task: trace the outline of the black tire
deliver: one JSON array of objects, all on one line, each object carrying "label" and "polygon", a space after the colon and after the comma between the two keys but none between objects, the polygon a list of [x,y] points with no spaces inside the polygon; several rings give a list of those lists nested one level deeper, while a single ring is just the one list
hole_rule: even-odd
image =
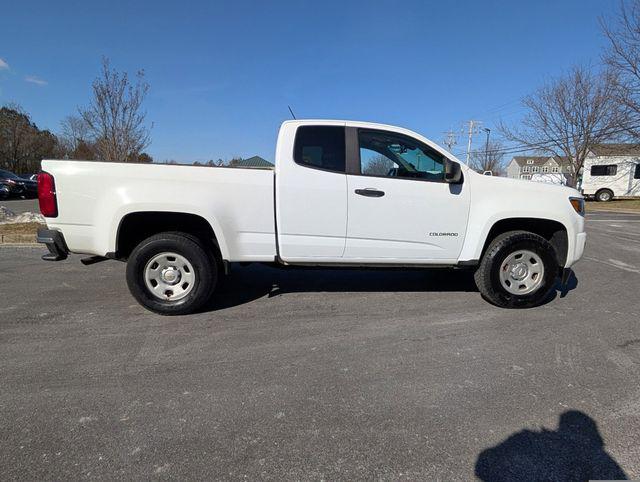
[{"label": "black tire", "polygon": [[[182,315],[195,312],[205,304],[211,297],[216,286],[218,275],[217,262],[211,250],[206,248],[204,244],[196,237],[186,233],[176,232],[164,232],[150,237],[141,242],[133,251],[128,259],[126,273],[128,287],[134,298],[142,305],[149,310],[162,315]],[[175,253],[186,258],[193,268],[194,274],[193,285],[187,295],[178,300],[161,299],[154,295],[145,282],[145,270],[148,262],[157,255],[166,252]]]},{"label": "black tire", "polygon": [[608,202],[612,200],[613,200],[614,194],[610,189],[601,189],[596,192],[595,197],[596,201],[601,202]]},{"label": "black tire", "polygon": [[[493,304],[505,308],[529,308],[541,304],[547,297],[554,286],[559,270],[555,249],[547,240],[536,234],[525,231],[512,231],[497,236],[488,247],[474,276],[476,284],[483,297]],[[531,293],[522,295],[512,294],[503,287],[500,278],[500,272],[502,265],[510,254],[520,250],[528,250],[538,255],[542,261],[544,268],[542,279],[537,289]]]}]

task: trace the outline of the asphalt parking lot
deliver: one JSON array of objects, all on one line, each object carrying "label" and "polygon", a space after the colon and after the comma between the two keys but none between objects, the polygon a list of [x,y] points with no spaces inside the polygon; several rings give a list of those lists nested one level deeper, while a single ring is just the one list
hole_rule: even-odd
[{"label": "asphalt parking lot", "polygon": [[208,311],[187,317],[167,318],[148,313],[131,299],[124,281],[124,263],[108,262],[84,267],[77,256],[56,264],[40,261],[41,248],[0,248],[0,434],[0,471],[5,479],[153,478],[281,480],[427,479],[454,480],[515,478],[523,473],[551,481],[640,477],[640,215],[601,213],[589,215],[586,256],[576,267],[570,291],[537,308],[518,312],[496,308],[482,300],[468,274],[448,271],[282,270],[259,266],[237,267]]}]

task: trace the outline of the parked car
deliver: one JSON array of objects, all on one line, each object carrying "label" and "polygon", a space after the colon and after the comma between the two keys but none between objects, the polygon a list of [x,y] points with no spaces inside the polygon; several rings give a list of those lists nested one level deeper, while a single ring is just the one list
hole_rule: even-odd
[{"label": "parked car", "polygon": [[640,196],[640,159],[634,158],[622,158],[611,157],[603,159],[595,158],[587,158],[584,164],[581,191],[586,197],[593,198],[597,201],[604,202],[610,201],[616,198],[630,198]]},{"label": "parked car", "polygon": [[185,314],[201,308],[215,290],[218,278],[234,262],[258,262],[281,266],[400,267],[447,267],[474,270],[477,287],[487,300],[502,307],[521,308],[542,304],[560,276],[566,281],[571,266],[582,257],[585,244],[583,196],[572,188],[478,174],[435,143],[405,128],[363,122],[300,120],[282,123],[275,150],[275,169],[238,169],[167,165],[45,160],[38,178],[41,211],[49,227],[38,232],[38,241],[47,245],[49,253],[42,258],[55,261],[66,258],[69,252],[94,255],[82,261],[87,264],[110,258],[127,261],[127,283],[132,294],[145,308],[163,314]]},{"label": "parked car", "polygon": [[10,189],[10,196],[19,197],[33,198],[37,197],[37,181],[23,178],[10,171],[0,169],[0,181],[8,185]]}]

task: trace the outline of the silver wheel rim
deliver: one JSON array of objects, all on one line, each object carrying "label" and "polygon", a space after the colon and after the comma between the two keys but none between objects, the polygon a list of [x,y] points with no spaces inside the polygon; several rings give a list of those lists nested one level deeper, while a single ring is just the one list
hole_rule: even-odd
[{"label": "silver wheel rim", "polygon": [[150,293],[160,300],[167,301],[177,301],[187,296],[192,290],[194,286],[196,277],[192,264],[183,256],[179,254],[171,252],[163,252],[150,259],[146,265],[144,271],[144,276],[145,284]]},{"label": "silver wheel rim", "polygon": [[600,194],[600,199],[604,201],[608,201],[610,198],[611,197],[609,193],[608,192],[604,192]]},{"label": "silver wheel rim", "polygon": [[508,255],[502,263],[500,269],[500,281],[502,286],[507,292],[517,295],[523,295],[530,294],[538,290],[542,283],[544,276],[544,266],[540,257],[534,252],[527,250],[518,250]]}]

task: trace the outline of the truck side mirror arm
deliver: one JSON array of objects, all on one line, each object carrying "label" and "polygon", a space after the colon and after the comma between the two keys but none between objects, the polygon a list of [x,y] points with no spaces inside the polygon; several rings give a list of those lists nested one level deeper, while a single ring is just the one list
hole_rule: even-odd
[{"label": "truck side mirror arm", "polygon": [[444,174],[444,178],[445,182],[453,184],[460,184],[462,181],[462,172],[460,164],[445,158]]}]

